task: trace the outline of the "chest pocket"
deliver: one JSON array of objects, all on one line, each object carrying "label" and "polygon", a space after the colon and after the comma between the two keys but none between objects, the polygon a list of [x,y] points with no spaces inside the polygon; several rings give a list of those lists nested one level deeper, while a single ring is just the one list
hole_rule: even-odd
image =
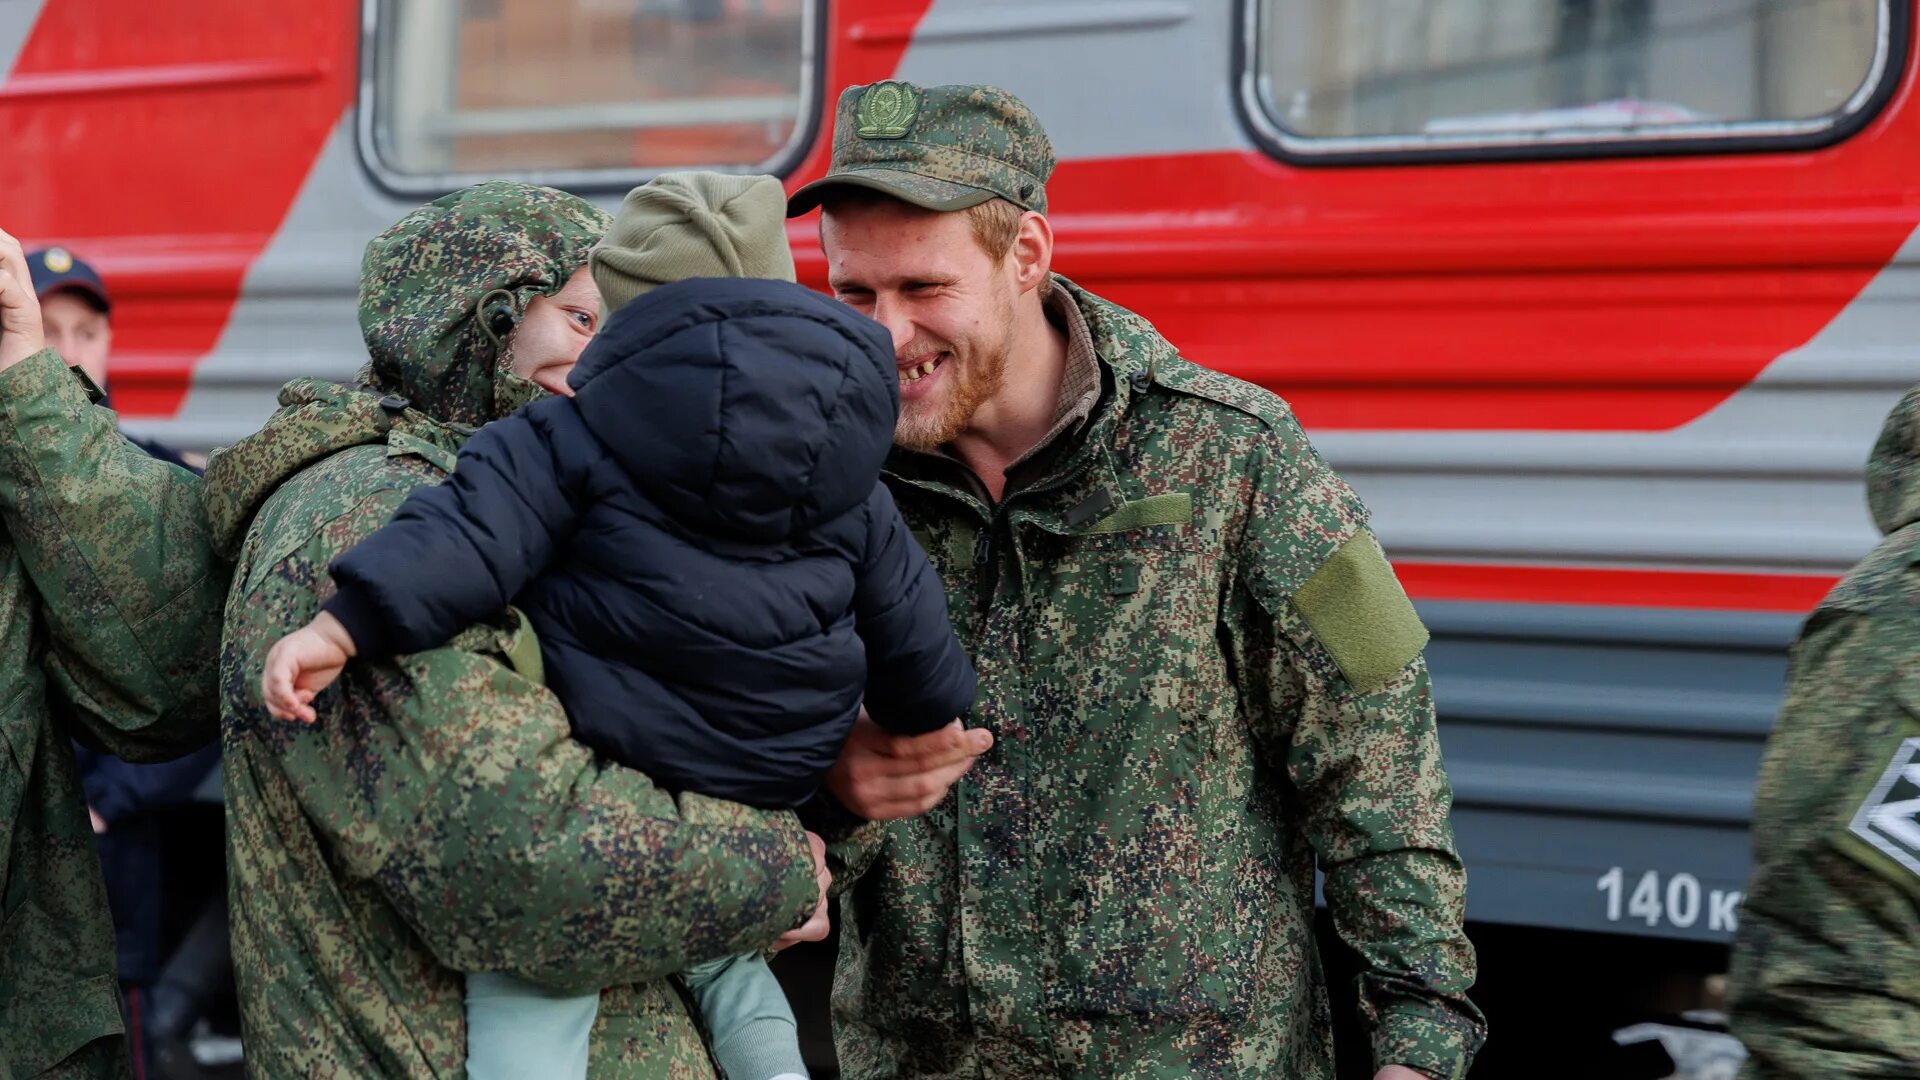
[{"label": "chest pocket", "polygon": [[1022,629],[1026,667],[1045,681],[1074,689],[1070,720],[1091,734],[1119,724],[1130,727],[1146,713],[1192,715],[1206,710],[1200,701],[1218,653],[1216,638],[1220,599],[1216,555],[1197,542],[1187,494],[1173,497],[1126,504],[1098,521],[1080,524],[1030,516],[1021,523],[1018,572],[1026,624]]}]

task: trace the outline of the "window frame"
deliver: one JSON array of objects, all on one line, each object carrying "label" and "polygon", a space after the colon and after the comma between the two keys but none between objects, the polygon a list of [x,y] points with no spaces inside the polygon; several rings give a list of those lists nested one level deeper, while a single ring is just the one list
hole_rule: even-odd
[{"label": "window frame", "polygon": [[1847,100],[1852,110],[1808,120],[1765,120],[1673,125],[1658,132],[1614,135],[1591,131],[1483,133],[1453,135],[1305,136],[1288,130],[1272,114],[1261,88],[1260,13],[1267,0],[1241,0],[1234,43],[1234,103],[1244,128],[1263,151],[1288,164],[1302,167],[1596,159],[1812,150],[1834,145],[1862,130],[1878,116],[1903,83],[1911,44],[1912,5],[1904,0],[1876,0],[1882,15],[1873,62],[1861,87]]},{"label": "window frame", "polygon": [[807,159],[822,130],[826,64],[822,55],[828,0],[803,0],[799,110],[792,135],[770,160],[755,164],[682,164],[652,167],[509,169],[481,172],[414,173],[398,169],[382,158],[376,130],[379,115],[376,83],[383,9],[403,0],[361,0],[358,73],[355,106],[355,140],[361,165],[377,188],[389,195],[409,199],[432,198],[489,180],[513,180],[584,194],[622,193],[665,173],[695,170],[748,175],[767,174],[786,179]]}]

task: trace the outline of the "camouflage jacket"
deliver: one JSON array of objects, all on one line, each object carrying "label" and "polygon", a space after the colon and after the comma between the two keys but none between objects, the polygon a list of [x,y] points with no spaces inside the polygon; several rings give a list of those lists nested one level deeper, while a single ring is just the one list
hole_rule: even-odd
[{"label": "camouflage jacket", "polygon": [[1807,1077],[1920,1077],[1920,389],[1909,392],[1890,417],[1868,468],[1870,506],[1886,539],[1817,606],[1794,646],[1787,699],[1767,747],[1756,791],[1753,826],[1755,863],[1734,952],[1731,994],[1733,1029],[1751,1054],[1743,1077],[1761,1080]]},{"label": "camouflage jacket", "polygon": [[193,474],[152,459],[118,434],[113,413],[94,406],[82,382],[49,349],[0,373],[0,515],[7,527],[0,551],[0,727],[7,755],[0,768],[0,1054],[0,1077],[120,1077],[129,1073],[114,973],[115,947],[103,880],[68,735],[135,761],[167,760],[209,743],[216,731],[210,676],[226,570],[210,556]]},{"label": "camouflage jacket", "polygon": [[443,648],[400,657],[360,657],[316,703],[317,725],[274,722],[260,703],[259,681],[267,649],[313,617],[334,588],[326,570],[335,557],[385,523],[412,489],[443,480],[472,426],[509,413],[536,389],[513,375],[500,326],[560,287],[608,225],[607,215],[569,194],[522,184],[488,183],[453,193],[414,212],[369,244],[362,270],[360,320],[370,357],[359,389],[311,381],[290,383],[266,428],[210,460],[204,494],[214,542],[236,561],[220,664],[232,930],[250,1073],[262,1077],[443,1077],[464,1075],[463,972],[508,972],[567,993],[606,988],[589,1061],[596,1078],[712,1078],[713,1069],[695,1026],[667,976],[692,964],[765,946],[807,917],[817,897],[807,843],[793,814],[760,812],[694,795],[675,797],[574,742],[563,709],[537,678],[538,644],[519,618],[470,628]]},{"label": "camouflage jacket", "polygon": [[250,1072],[259,1077],[444,1077],[464,1074],[463,971],[506,971],[570,993],[608,986],[591,1052],[594,1077],[711,1077],[708,1054],[667,976],[691,964],[765,946],[807,916],[813,897],[810,857],[796,819],[689,795],[676,798],[572,741],[561,706],[531,675],[539,650],[519,621],[474,627],[443,649],[396,658],[362,658],[321,699],[317,726],[277,722],[266,714],[257,689],[267,648],[315,615],[333,586],[325,570],[333,558],[386,522],[411,489],[443,479],[468,431],[434,422],[415,410],[382,409],[377,394],[307,380],[282,391],[282,409],[263,431],[214,457],[206,494],[216,539],[239,545],[221,665],[233,946],[242,995]]},{"label": "camouflage jacket", "polygon": [[1106,386],[1090,421],[1014,474],[998,506],[957,461],[897,453],[887,483],[946,583],[952,618],[978,665],[981,690],[968,723],[991,728],[998,740],[943,804],[919,819],[862,828],[836,849],[847,873],[864,875],[840,900],[846,927],[833,1004],[841,1063],[848,1077],[1015,1078],[1333,1077],[1329,1008],[1313,932],[1316,855],[1336,927],[1366,961],[1359,992],[1377,1064],[1402,1063],[1439,1077],[1461,1077],[1484,1035],[1481,1017],[1465,997],[1475,960],[1461,929],[1464,895],[1418,622],[1367,528],[1364,507],[1312,449],[1280,398],[1186,362],[1143,320],[1057,279],[1085,316]]}]

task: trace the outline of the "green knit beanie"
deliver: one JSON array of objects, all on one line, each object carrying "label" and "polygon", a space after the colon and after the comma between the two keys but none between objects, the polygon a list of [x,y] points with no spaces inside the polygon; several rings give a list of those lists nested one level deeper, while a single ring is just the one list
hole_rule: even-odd
[{"label": "green knit beanie", "polygon": [[666,173],[628,193],[610,229],[589,254],[590,272],[601,294],[603,312],[609,314],[654,287],[695,277],[738,277],[795,280],[795,269],[785,230],[786,197],[780,184],[774,177],[696,172]]}]

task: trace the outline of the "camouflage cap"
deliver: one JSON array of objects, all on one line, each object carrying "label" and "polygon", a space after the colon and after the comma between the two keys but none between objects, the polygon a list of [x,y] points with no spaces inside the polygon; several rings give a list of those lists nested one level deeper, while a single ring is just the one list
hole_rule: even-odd
[{"label": "camouflage cap", "polygon": [[1024,103],[1006,90],[984,85],[949,85],[922,88],[907,82],[887,81],[845,89],[838,102],[831,162],[826,176],[797,190],[788,201],[788,216],[799,216],[817,207],[834,187],[850,186],[874,190],[924,208],[940,211],[960,210],[999,197],[1034,212],[1046,213],[1045,184],[1055,165],[1054,149],[1036,117]]}]

